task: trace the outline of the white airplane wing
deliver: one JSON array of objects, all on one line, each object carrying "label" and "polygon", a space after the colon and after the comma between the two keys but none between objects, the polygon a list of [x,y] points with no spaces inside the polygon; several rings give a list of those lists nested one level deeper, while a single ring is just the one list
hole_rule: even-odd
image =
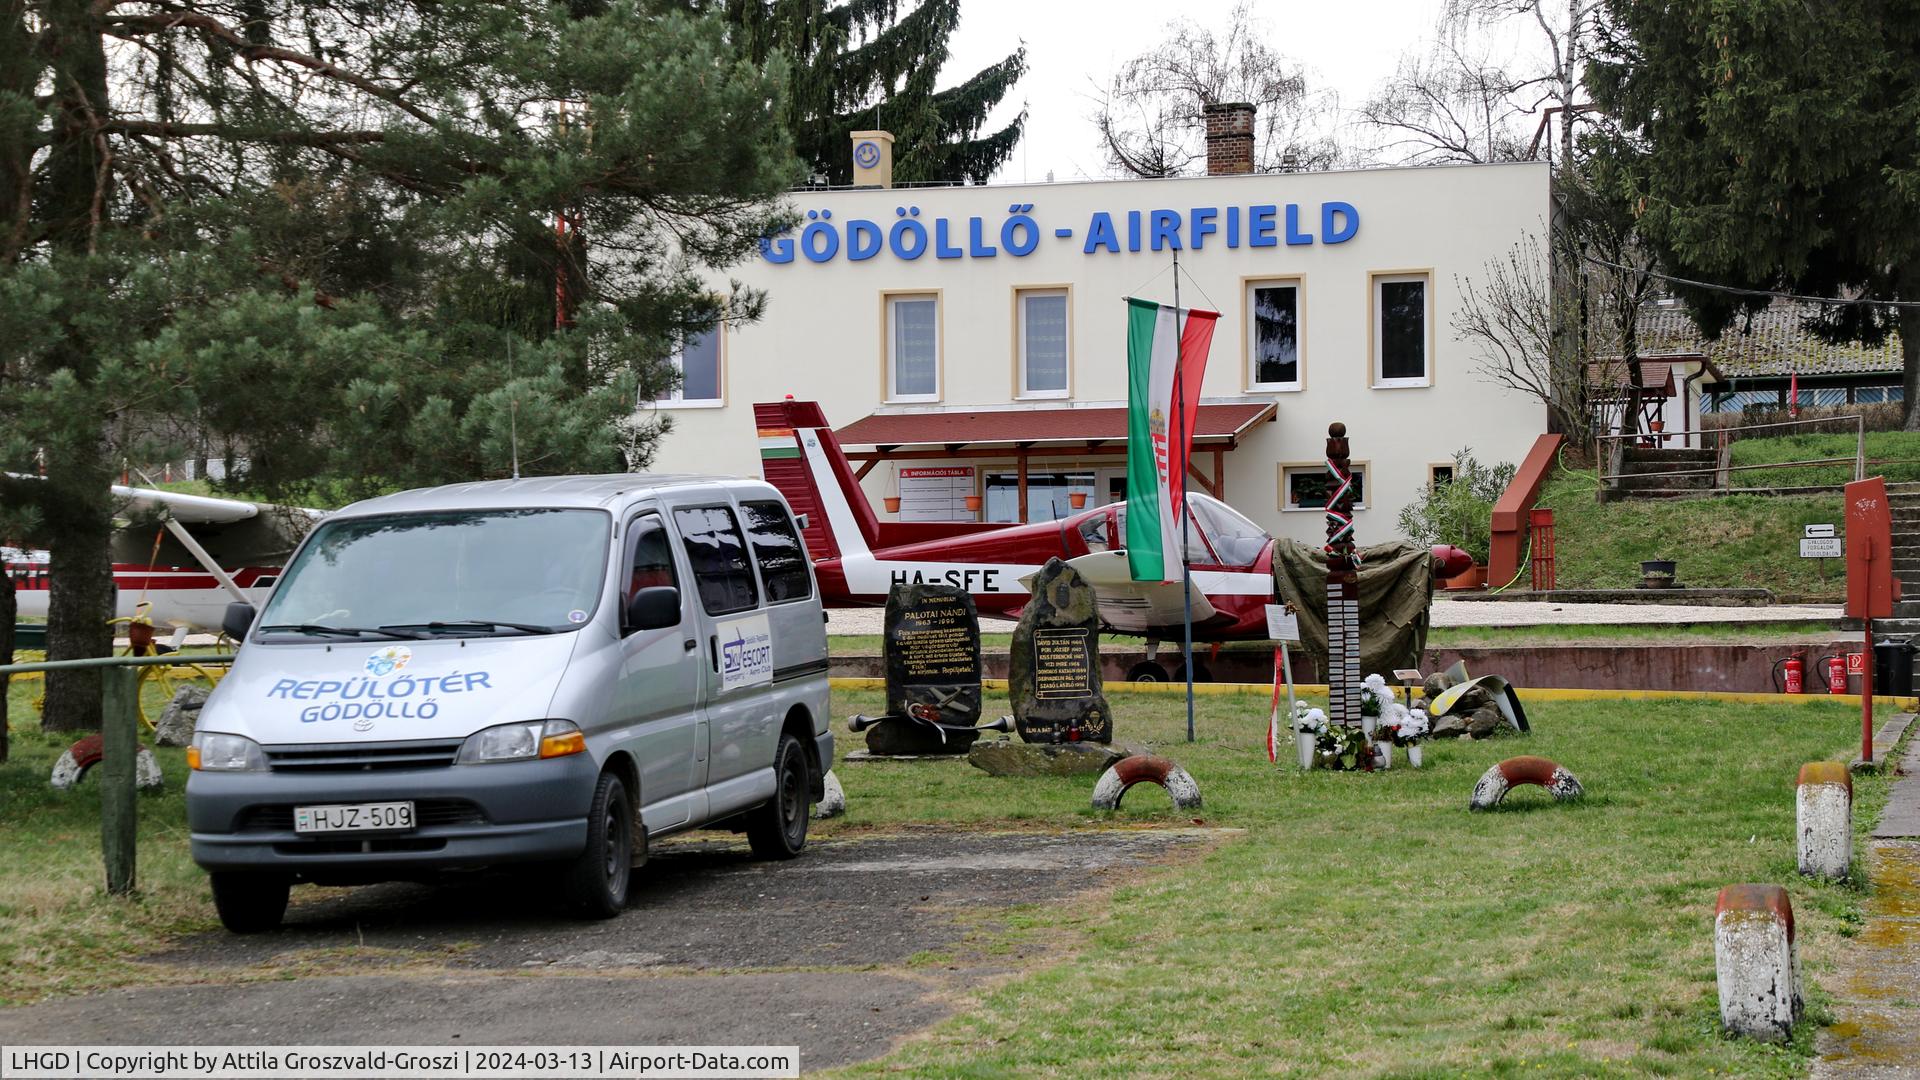
[{"label": "white airplane wing", "polygon": [[239,500],[205,496],[148,488],[139,488],[114,485],[111,492],[123,502],[123,511],[143,515],[164,511],[165,515],[183,524],[192,525],[226,524],[254,518],[270,509],[304,516],[316,521],[326,515],[324,511],[273,504],[262,504]]},{"label": "white airplane wing", "polygon": [[260,513],[260,506],[249,502],[153,489],[113,485],[113,495],[122,500],[126,511],[143,515],[161,512],[184,524],[221,524],[254,518]]},{"label": "white airplane wing", "polygon": [[[1093,587],[1100,619],[1116,632],[1142,634],[1153,627],[1163,627],[1180,623],[1183,617],[1183,591],[1180,583],[1139,582],[1132,579],[1125,551],[1106,551],[1080,556],[1067,562]],[[1192,617],[1197,622],[1212,617],[1217,611],[1196,584],[1190,591]],[[1037,571],[1020,579],[1030,590]]]}]

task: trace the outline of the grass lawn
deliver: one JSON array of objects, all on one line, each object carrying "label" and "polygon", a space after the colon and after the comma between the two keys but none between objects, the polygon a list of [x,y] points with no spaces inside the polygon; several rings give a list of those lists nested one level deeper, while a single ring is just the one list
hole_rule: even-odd
[{"label": "grass lawn", "polygon": [[[1204,788],[1206,824],[1247,830],[1196,862],[1145,875],[1092,906],[1011,912],[1012,924],[1038,936],[1066,931],[1080,951],[986,992],[954,1019],[855,1075],[1020,1076],[1147,1075],[1606,1076],[1805,1075],[1813,1025],[1789,1049],[1755,1046],[1718,1035],[1711,925],[1717,889],[1735,881],[1781,882],[1791,889],[1814,1018],[1824,1014],[1818,983],[1839,940],[1860,925],[1858,888],[1801,882],[1794,871],[1792,778],[1803,761],[1843,757],[1857,733],[1858,713],[1836,705],[1775,706],[1537,704],[1532,738],[1429,746],[1427,769],[1370,776],[1274,770],[1264,762],[1264,696],[1201,696],[1198,744],[1186,746],[1180,698],[1115,695],[1119,739],[1151,742],[1186,766]],[[849,798],[848,817],[823,832],[909,821],[1083,825],[1107,823],[1087,806],[1089,781],[994,779],[962,765],[851,764],[838,769]],[[1475,816],[1464,808],[1474,779],[1497,759],[1521,752],[1543,753],[1573,768],[1589,790],[1584,804],[1555,806],[1536,788],[1515,793],[1504,812]],[[1160,792],[1136,788],[1118,816],[1122,821],[1185,824]],[[1886,781],[1859,784],[1860,826],[1879,811]],[[876,694],[836,694],[839,712],[877,708]]]},{"label": "grass lawn", "polygon": [[[1730,462],[1736,466],[1838,458],[1847,459],[1848,464],[1755,470],[1732,473],[1730,481],[1735,487],[1788,487],[1846,483],[1854,478],[1851,463],[1857,448],[1855,435],[1847,434],[1801,434],[1759,439],[1739,439],[1731,445]],[[1869,462],[1868,475],[1883,475],[1889,483],[1920,481],[1920,432],[1868,432],[1865,436],[1865,452]]]},{"label": "grass lawn", "polygon": [[[956,1016],[853,1075],[1001,1076],[1188,1075],[1804,1076],[1811,1051],[1811,1024],[1788,1049],[1748,1045],[1717,1034],[1710,912],[1719,886],[1738,881],[1783,882],[1792,892],[1814,1018],[1824,1014],[1819,986],[1838,940],[1860,924],[1859,887],[1803,883],[1794,872],[1792,776],[1801,762],[1847,754],[1858,713],[1828,701],[1792,706],[1536,704],[1532,738],[1430,745],[1426,769],[1371,776],[1275,770],[1264,761],[1265,695],[1199,697],[1199,743],[1184,744],[1184,704],[1172,695],[1114,694],[1120,741],[1150,744],[1183,763],[1204,788],[1204,825],[1232,829],[1206,854],[1140,873],[1083,903],[1008,909],[976,944],[996,956],[1043,955],[967,1000]],[[46,787],[47,768],[67,739],[17,732],[13,761],[0,772],[0,1001],[20,1001],[157,978],[136,959],[172,934],[214,925],[203,879],[186,857],[180,751],[160,751],[169,791],[141,800],[140,897],[121,902],[102,895],[94,789],[58,794]],[[815,828],[825,838],[930,822],[985,829],[1189,826],[1158,790],[1135,789],[1117,816],[1089,810],[1090,779],[1000,780],[958,763],[840,765],[849,814]],[[1573,768],[1589,790],[1584,804],[1556,806],[1535,788],[1516,792],[1503,812],[1475,816],[1464,809],[1472,783],[1496,759],[1522,752],[1546,754]],[[1857,789],[1862,829],[1885,799],[1885,780],[1867,779]],[[836,692],[835,716],[880,708],[877,692]],[[934,953],[915,960],[931,970],[951,959]]]},{"label": "grass lawn", "polygon": [[1785,595],[1839,599],[1845,591],[1842,560],[1801,559],[1797,553],[1804,525],[1814,523],[1844,524],[1841,494],[1798,496],[1737,495],[1682,499],[1633,500],[1600,504],[1595,497],[1595,472],[1561,469],[1544,486],[1538,503],[1555,511],[1557,586],[1569,589],[1634,587],[1640,582],[1642,560],[1676,559],[1680,583],[1697,587],[1764,587]]}]

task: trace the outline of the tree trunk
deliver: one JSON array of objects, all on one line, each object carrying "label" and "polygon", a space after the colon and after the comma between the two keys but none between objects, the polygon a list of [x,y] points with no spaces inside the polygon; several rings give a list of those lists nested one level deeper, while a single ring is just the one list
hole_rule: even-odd
[{"label": "tree trunk", "polygon": [[[17,611],[17,598],[13,580],[4,565],[0,563],[0,667],[12,664]],[[0,674],[0,763],[5,763],[9,757],[9,738],[10,734],[8,696],[9,678]]]},{"label": "tree trunk", "polygon": [[[72,371],[77,387],[60,405],[71,412],[71,435],[46,444],[47,475],[41,507],[50,546],[48,648],[49,659],[100,657],[111,653],[112,635],[106,621],[114,614],[115,593],[109,545],[112,525],[106,405],[95,398],[93,382],[99,368],[92,344],[78,328],[69,324],[57,366]],[[42,194],[49,243],[55,256],[73,264],[93,253],[97,233],[114,208],[99,198],[105,162],[93,127],[111,113],[100,21],[90,0],[49,0],[44,9],[43,45],[53,61],[49,82],[59,120],[48,150]],[[49,731],[98,729],[101,719],[101,679],[98,671],[48,672],[42,726]]]},{"label": "tree trunk", "polygon": [[[51,562],[49,569],[48,657],[52,660],[110,656],[114,634],[107,622],[114,614],[116,595],[109,544],[112,528],[110,485],[112,480],[104,465],[103,439],[89,445],[70,446],[71,454],[50,455],[47,479],[49,489],[45,507]],[[47,672],[42,727],[46,731],[96,730],[101,722],[101,678],[98,670]]]}]

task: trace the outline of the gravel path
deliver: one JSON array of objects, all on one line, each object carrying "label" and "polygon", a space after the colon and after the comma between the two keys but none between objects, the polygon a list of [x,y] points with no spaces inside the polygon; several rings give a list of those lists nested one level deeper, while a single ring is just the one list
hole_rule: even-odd
[{"label": "gravel path", "polygon": [[628,910],[618,919],[585,923],[556,915],[547,882],[503,875],[440,885],[388,884],[349,890],[301,890],[280,932],[248,936],[208,932],[146,959],[164,984],[0,1010],[0,1044],[327,1045],[799,1045],[805,1072],[881,1056],[902,1037],[949,1015],[954,998],[1028,962],[1026,951],[975,950],[968,934],[995,931],[999,914],[1016,905],[1051,902],[1130,879],[1176,850],[1220,840],[1219,829],[1152,829],[993,833],[956,829],[909,829],[903,835],[816,843],[791,863],[755,862],[738,841],[701,839],[663,844],[640,875]]}]

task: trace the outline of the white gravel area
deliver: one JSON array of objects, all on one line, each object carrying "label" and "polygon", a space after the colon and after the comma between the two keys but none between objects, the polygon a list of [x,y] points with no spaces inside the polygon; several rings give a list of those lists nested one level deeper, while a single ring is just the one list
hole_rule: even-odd
[{"label": "white gravel area", "polygon": [[[1841,605],[1778,605],[1753,607],[1539,602],[1531,601],[1458,601],[1437,597],[1431,610],[1433,628],[1562,625],[1673,625],[1727,623],[1764,623],[1838,620],[1844,615]],[[828,633],[835,635],[877,635],[883,632],[884,612],[881,608],[831,609]],[[984,616],[980,621],[984,633],[1011,632],[1013,621]]]},{"label": "white gravel area", "polygon": [[1457,601],[1437,598],[1432,608],[1432,627],[1575,625],[1667,625],[1733,623],[1761,623],[1838,620],[1844,616],[1842,605],[1808,605],[1728,606],[1581,603],[1559,603],[1536,601]]}]

